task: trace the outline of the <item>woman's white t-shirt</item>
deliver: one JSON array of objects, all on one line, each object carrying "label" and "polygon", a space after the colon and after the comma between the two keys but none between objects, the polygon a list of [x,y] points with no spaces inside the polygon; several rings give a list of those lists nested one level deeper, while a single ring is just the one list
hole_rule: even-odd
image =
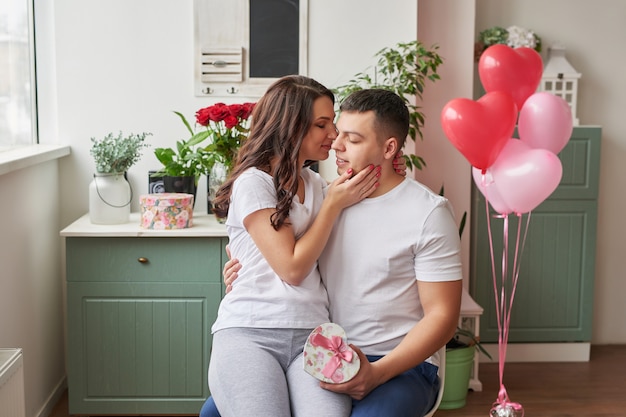
[{"label": "woman's white t-shirt", "polygon": [[[224,328],[241,327],[270,328],[313,328],[322,323],[329,321],[328,296],[320,277],[316,262],[303,282],[297,286],[290,285],[281,280],[266,261],[243,225],[244,219],[253,212],[263,209],[277,207],[277,198],[272,176],[256,168],[249,168],[234,181],[226,224],[232,257],[239,259],[242,266],[230,292],[223,299],[219,307],[217,320],[212,327],[212,333]],[[318,213],[325,195],[327,184],[323,178],[308,168],[304,168],[301,172],[305,187],[305,203],[300,203],[298,197],[294,197],[290,210],[289,219],[297,239],[307,231]]]}]

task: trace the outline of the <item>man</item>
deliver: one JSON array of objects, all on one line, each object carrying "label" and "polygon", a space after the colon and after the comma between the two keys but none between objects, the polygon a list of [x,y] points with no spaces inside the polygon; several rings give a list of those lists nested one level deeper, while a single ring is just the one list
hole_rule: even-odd
[{"label": "man", "polygon": [[[451,210],[446,199],[435,194],[422,185],[395,172],[392,163],[394,156],[402,147],[408,131],[408,112],[402,99],[392,92],[376,89],[354,92],[342,104],[337,126],[339,134],[333,144],[339,174],[351,169],[357,172],[371,164],[382,166],[379,187],[365,200],[344,210],[336,222],[319,262],[320,273],[329,293],[331,320],[342,326],[361,359],[361,370],[352,380],[341,384],[320,383],[322,388],[350,395],[353,399],[352,417],[424,416],[433,405],[440,387],[437,375],[439,359],[435,352],[452,337],[458,321],[462,288],[459,235]],[[306,400],[293,391],[291,399],[293,403]],[[312,378],[302,371],[303,378]]]}]

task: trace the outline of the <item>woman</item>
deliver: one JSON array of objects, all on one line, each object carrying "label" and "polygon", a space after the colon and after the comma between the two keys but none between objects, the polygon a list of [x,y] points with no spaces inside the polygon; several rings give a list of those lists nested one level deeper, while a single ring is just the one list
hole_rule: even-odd
[{"label": "woman", "polygon": [[[328,320],[328,298],[317,269],[317,260],[328,239],[333,223],[342,209],[368,196],[377,186],[378,170],[372,166],[351,178],[353,172],[347,172],[328,186],[320,176],[306,167],[309,162],[326,159],[337,135],[334,123],[334,97],[331,91],[312,79],[301,76],[286,76],[274,83],[255,106],[248,138],[242,147],[231,176],[218,192],[214,202],[216,215],[225,217],[231,253],[247,267],[240,269],[238,279],[220,305],[217,319],[212,328],[214,334],[209,373],[209,386],[221,416],[348,416],[350,412],[350,397],[322,390],[312,377],[309,384],[290,384],[291,365],[302,352],[305,341],[312,329]],[[289,391],[305,389],[310,402],[290,406]]]}]

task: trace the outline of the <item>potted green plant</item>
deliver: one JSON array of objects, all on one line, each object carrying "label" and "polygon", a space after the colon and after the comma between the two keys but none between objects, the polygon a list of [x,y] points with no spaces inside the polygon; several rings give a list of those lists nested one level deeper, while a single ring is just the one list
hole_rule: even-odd
[{"label": "potted green plant", "polygon": [[196,134],[182,113],[175,111],[174,112],[182,121],[191,136],[187,139],[178,140],[175,147],[162,147],[156,148],[154,152],[156,157],[162,165],[161,169],[151,175],[154,177],[163,177],[164,187],[166,192],[181,192],[196,195],[196,190],[199,179],[202,175],[208,175],[212,166],[207,150],[200,145],[208,138],[209,133],[205,131],[197,132]]},{"label": "potted green plant", "polygon": [[446,345],[446,355],[445,376],[443,390],[443,396],[439,408],[442,409],[453,409],[462,408],[465,404],[476,350],[484,354],[490,359],[492,359],[491,355],[484,348],[471,330],[458,327],[455,334],[451,340]]},{"label": "potted green plant", "polygon": [[139,160],[143,148],[150,145],[143,142],[150,133],[130,134],[126,136],[120,131],[116,137],[111,132],[102,139],[91,138],[92,144],[90,151],[96,164],[96,171],[89,187],[89,210],[91,222],[97,224],[113,224],[124,223],[128,221],[130,212],[130,204],[132,200],[132,190],[126,178],[126,171]]},{"label": "potted green plant", "polygon": [[480,32],[474,47],[475,57],[475,61],[478,62],[483,52],[489,47],[496,44],[502,44],[507,45],[513,48],[522,47],[529,47],[540,53],[542,49],[542,40],[534,31],[516,26],[512,26],[505,28],[498,26],[494,26]]},{"label": "potted green plant", "polygon": [[[414,101],[421,100],[427,79],[433,82],[440,78],[436,71],[443,62],[443,58],[437,53],[438,46],[426,47],[420,42],[415,40],[407,43],[399,43],[394,47],[383,48],[374,55],[377,61],[374,67],[365,72],[358,73],[347,83],[332,89],[337,97],[337,102],[340,103],[352,92],[368,88],[381,88],[393,91],[404,99],[408,107],[410,120],[409,135],[413,141],[423,138],[422,129],[425,119],[424,114]],[[408,169],[416,168],[421,170],[426,164],[422,157],[414,154],[406,154],[405,158]]]}]

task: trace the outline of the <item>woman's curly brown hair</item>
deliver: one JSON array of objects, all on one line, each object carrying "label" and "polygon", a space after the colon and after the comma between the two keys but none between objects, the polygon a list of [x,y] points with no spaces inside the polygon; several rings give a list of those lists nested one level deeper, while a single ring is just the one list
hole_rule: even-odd
[{"label": "woman's curly brown hair", "polygon": [[[278,199],[275,213],[271,217],[272,225],[276,231],[283,225],[288,217],[293,198],[297,193],[299,173],[298,157],[302,142],[313,122],[313,105],[316,99],[323,96],[329,97],[334,104],[334,95],[330,90],[318,82],[305,76],[293,75],[283,77],[272,84],[255,106],[251,118],[251,123],[248,138],[239,150],[233,170],[230,176],[217,192],[213,203],[215,215],[226,219],[228,212],[233,183],[248,168],[255,167],[268,173],[272,176]],[[274,170],[271,163],[275,159]]]}]

